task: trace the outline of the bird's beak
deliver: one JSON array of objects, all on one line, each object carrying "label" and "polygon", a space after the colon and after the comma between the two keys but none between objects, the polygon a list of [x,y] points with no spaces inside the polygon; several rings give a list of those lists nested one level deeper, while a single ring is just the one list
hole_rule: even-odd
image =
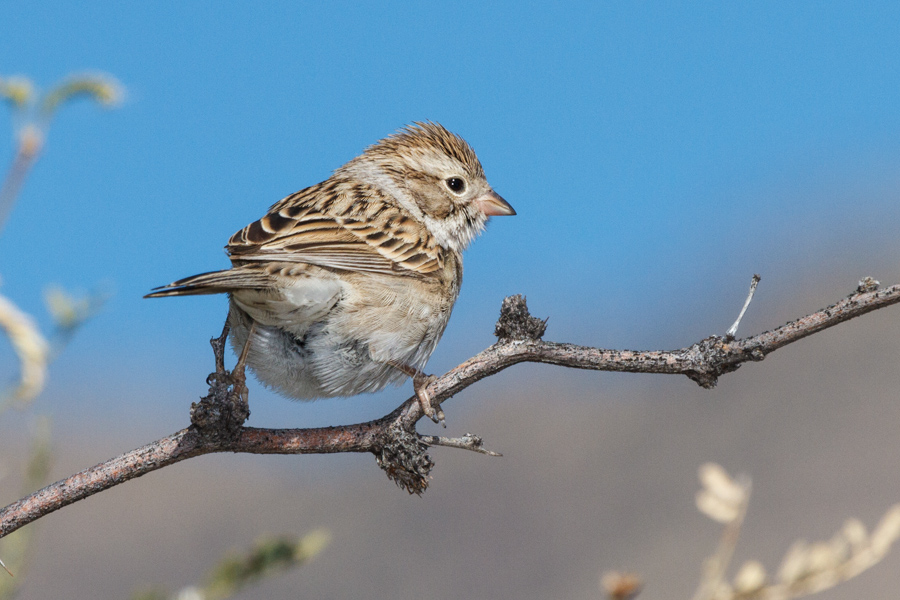
[{"label": "bird's beak", "polygon": [[487,216],[511,216],[516,215],[516,212],[510,204],[494,191],[490,191],[482,195],[474,200],[474,205]]}]

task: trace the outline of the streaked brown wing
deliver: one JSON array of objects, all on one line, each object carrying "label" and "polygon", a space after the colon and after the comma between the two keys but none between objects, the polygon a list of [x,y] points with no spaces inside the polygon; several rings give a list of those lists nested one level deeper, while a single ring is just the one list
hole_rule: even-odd
[{"label": "streaked brown wing", "polygon": [[307,263],[334,269],[392,274],[428,274],[443,268],[440,250],[425,227],[386,201],[380,192],[367,186],[330,180],[287,197],[272,207],[267,215],[233,235],[226,247],[234,264],[262,261],[271,261]]}]

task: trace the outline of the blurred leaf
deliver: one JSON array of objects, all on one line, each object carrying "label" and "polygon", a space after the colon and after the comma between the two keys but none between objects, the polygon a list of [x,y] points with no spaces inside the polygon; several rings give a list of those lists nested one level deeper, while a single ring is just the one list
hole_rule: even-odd
[{"label": "blurred leaf", "polygon": [[124,94],[120,85],[114,78],[107,75],[82,75],[73,77],[54,88],[44,98],[41,109],[45,115],[50,116],[64,103],[83,97],[87,97],[94,100],[107,107],[116,106],[121,100]]},{"label": "blurred leaf", "polygon": [[46,305],[56,324],[56,328],[51,339],[51,346],[50,361],[54,360],[62,351],[82,325],[99,312],[111,295],[110,291],[96,290],[78,298],[59,286],[50,286],[45,290],[44,297]]},{"label": "blurred leaf", "polygon": [[321,551],[330,542],[330,534],[323,530],[317,530],[299,539],[289,537],[263,538],[245,555],[226,558],[212,572],[202,597],[206,600],[221,600],[231,596],[241,589],[266,577],[300,566]]},{"label": "blurred leaf", "polygon": [[227,556],[208,575],[207,582],[203,587],[189,586],[182,589],[173,596],[169,596],[158,588],[152,588],[132,593],[131,600],[224,600],[232,596],[244,588],[265,578],[298,567],[321,552],[330,541],[330,532],[320,529],[299,538],[289,536],[265,537],[256,542],[247,554]]},{"label": "blurred leaf", "polygon": [[17,109],[21,109],[28,105],[32,100],[34,96],[34,87],[31,81],[25,78],[17,77],[0,79],[0,95],[9,102]]},{"label": "blurred leaf", "polygon": [[0,295],[0,328],[5,331],[20,360],[20,376],[18,385],[13,389],[9,395],[11,399],[21,402],[27,402],[37,396],[43,388],[45,381],[49,349],[49,345],[40,332],[29,315],[23,312],[10,301],[4,297]]}]

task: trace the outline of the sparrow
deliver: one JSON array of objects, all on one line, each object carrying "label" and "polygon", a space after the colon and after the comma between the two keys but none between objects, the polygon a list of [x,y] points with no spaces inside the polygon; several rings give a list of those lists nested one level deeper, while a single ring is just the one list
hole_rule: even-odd
[{"label": "sparrow", "polygon": [[306,400],[374,392],[412,377],[416,396],[425,414],[436,421],[444,419],[439,406],[434,407],[425,389],[433,378],[422,371],[444,332],[459,291],[463,274],[462,251],[483,231],[489,216],[516,215],[515,209],[490,187],[474,150],[460,137],[434,122],[416,122],[383,139],[335,171],[329,179],[285,197],[270,207],[266,215],[232,235],[226,247],[232,268],[195,275],[152,290],[148,298],[226,293],[229,297],[228,325],[233,349],[263,384],[290,398]]}]

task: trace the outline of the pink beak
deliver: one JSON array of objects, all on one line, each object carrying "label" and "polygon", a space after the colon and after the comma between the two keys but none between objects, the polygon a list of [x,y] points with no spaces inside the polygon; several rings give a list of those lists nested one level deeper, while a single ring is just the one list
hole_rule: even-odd
[{"label": "pink beak", "polygon": [[474,205],[487,216],[512,216],[517,214],[511,205],[495,192],[492,190],[487,193],[474,200]]}]

